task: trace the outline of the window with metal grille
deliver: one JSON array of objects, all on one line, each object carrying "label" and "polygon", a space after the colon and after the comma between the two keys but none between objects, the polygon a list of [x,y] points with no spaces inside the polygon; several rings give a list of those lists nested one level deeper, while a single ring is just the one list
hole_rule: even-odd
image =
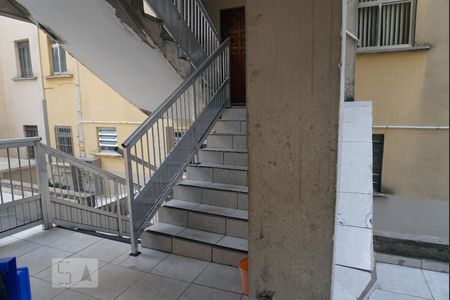
[{"label": "window with metal grille", "polygon": [[118,143],[117,132],[116,128],[99,128],[98,131],[98,136],[100,152],[116,152],[116,148],[118,147]]},{"label": "window with metal grille", "polygon": [[55,127],[56,145],[58,150],[70,155],[73,155],[74,151],[73,150],[73,144],[72,131],[71,127]]},{"label": "window with metal grille", "polygon": [[17,55],[18,61],[18,76],[22,78],[26,78],[33,77],[32,64],[31,62],[30,47],[28,39],[23,41],[19,41],[15,42],[16,46]]},{"label": "window with metal grille", "polygon": [[66,53],[64,49],[57,43],[52,43],[52,60],[53,74],[63,74],[67,73]]},{"label": "window with metal grille", "polygon": [[393,47],[397,47],[414,46],[415,21],[416,0],[359,0],[358,36],[361,48]]},{"label": "window with metal grille", "polygon": [[383,163],[384,145],[384,135],[382,134],[374,134],[373,137],[373,186],[374,192],[382,193],[382,167]]},{"label": "window with metal grille", "polygon": [[[38,127],[35,125],[25,125],[23,126],[24,130],[24,136],[27,137],[37,137],[38,135]],[[33,159],[35,158],[34,146],[28,146],[27,149],[28,158]]]}]

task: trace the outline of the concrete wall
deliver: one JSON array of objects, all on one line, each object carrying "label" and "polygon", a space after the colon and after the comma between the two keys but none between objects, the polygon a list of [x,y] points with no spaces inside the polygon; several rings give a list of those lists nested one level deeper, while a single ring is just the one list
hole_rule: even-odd
[{"label": "concrete wall", "polygon": [[[356,99],[372,99],[374,108],[374,125],[386,125],[449,126],[449,68],[449,2],[445,0],[424,0],[418,1],[417,16],[416,43],[431,45],[431,50],[367,54],[359,54],[357,59],[356,82]],[[449,198],[448,184],[449,180],[449,130],[442,131],[411,129],[376,129],[375,133],[385,134],[385,147],[382,180],[383,192],[389,194],[389,202],[376,200],[376,208],[374,219],[376,229],[380,229],[419,235],[425,234],[437,236],[448,235],[448,214],[434,213],[441,209],[441,201],[448,202]],[[403,207],[404,220],[415,211],[425,210],[421,218],[417,223],[406,221],[400,225],[399,219],[395,220],[391,208],[400,213],[397,218],[403,218],[401,213]],[[427,225],[427,218],[435,215],[433,226]],[[420,203],[420,199],[427,204]]]},{"label": "concrete wall", "polygon": [[340,85],[341,29],[341,2],[329,0],[291,0],[277,1],[276,6],[272,1],[248,0],[246,4],[247,17],[247,81],[249,136],[249,219],[250,299],[329,299],[331,288],[333,241],[335,214]]},{"label": "concrete wall", "polygon": [[246,5],[246,1],[244,0],[203,0],[203,2],[211,18],[211,19],[219,32],[220,32],[220,15],[221,15],[220,11],[224,9],[228,9],[233,8],[242,7]]},{"label": "concrete wall", "polygon": [[[107,155],[100,153],[98,143],[98,128],[105,127],[115,127],[117,131],[119,144],[123,142],[147,117],[144,113],[123,98],[111,88],[67,53],[67,62],[68,74],[64,76],[52,76],[50,55],[49,40],[45,33],[40,32],[39,36],[45,96],[47,101],[50,135],[50,145],[56,148],[55,126],[68,126],[72,128],[75,156],[80,156],[84,150],[86,157],[100,157],[102,168],[124,177],[124,163],[122,158],[115,155]],[[77,115],[77,108],[78,94],[81,105],[81,120]],[[80,135],[83,131],[84,148],[80,147]]]},{"label": "concrete wall", "polygon": [[[24,136],[23,125],[37,125],[39,134],[45,139],[45,134],[42,105],[43,96],[39,57],[38,40],[37,28],[32,24],[5,17],[0,16],[0,111],[0,138],[15,138]],[[15,41],[24,40],[29,39],[32,67],[35,77],[31,79],[21,80],[16,80],[18,73],[17,57],[16,52]]]}]

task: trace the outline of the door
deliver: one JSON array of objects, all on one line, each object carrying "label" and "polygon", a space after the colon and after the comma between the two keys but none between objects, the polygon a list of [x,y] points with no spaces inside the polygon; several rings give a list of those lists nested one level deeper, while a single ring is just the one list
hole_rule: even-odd
[{"label": "door", "polygon": [[240,8],[221,10],[221,31],[223,41],[230,36],[230,60],[231,70],[230,74],[231,80],[231,101],[232,105],[245,105],[246,101],[246,76],[245,53],[245,7]]}]

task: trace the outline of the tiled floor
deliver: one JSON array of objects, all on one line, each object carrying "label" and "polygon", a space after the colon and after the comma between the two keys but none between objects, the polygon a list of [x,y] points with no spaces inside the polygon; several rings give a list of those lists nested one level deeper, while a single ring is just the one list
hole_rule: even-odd
[{"label": "tiled floor", "polygon": [[[0,257],[17,256],[19,265],[27,265],[30,269],[33,300],[64,299],[78,300],[109,299],[133,300],[138,299],[172,300],[247,300],[241,293],[239,271],[235,268],[205,262],[156,251],[143,249],[143,253],[137,257],[129,257],[129,245],[117,242],[57,228],[43,232],[39,226],[4,239],[0,239]],[[369,300],[418,300],[422,299],[441,300],[449,300],[449,274],[387,264],[377,264],[378,278],[377,288],[371,295]],[[71,288],[53,288],[51,283],[52,271],[52,258],[95,258],[99,260],[98,269],[91,273],[98,273],[99,283],[98,289],[79,288],[79,282],[74,282]]]},{"label": "tiled floor", "polygon": [[[191,259],[156,251],[143,249],[143,253],[137,257],[132,257],[128,255],[130,249],[129,245],[114,241],[99,238],[58,228],[44,231],[37,227],[0,240],[0,257],[17,256],[18,266],[28,266],[30,270],[32,294],[33,300],[64,299],[78,300],[107,299],[121,299],[125,300],[144,299],[167,300],[210,300],[237,300],[248,299],[241,294],[240,276],[238,269],[197,260]],[[91,275],[97,273],[99,280],[99,288],[83,288],[79,286],[80,282],[73,282],[70,288],[52,288],[52,262],[53,258],[95,258],[99,260],[98,269],[92,271]]]},{"label": "tiled floor", "polygon": [[379,263],[377,266],[377,271],[378,277],[377,288],[369,298],[371,300],[417,300],[424,299],[447,300],[449,299],[449,275],[450,274],[423,270],[414,268]]}]

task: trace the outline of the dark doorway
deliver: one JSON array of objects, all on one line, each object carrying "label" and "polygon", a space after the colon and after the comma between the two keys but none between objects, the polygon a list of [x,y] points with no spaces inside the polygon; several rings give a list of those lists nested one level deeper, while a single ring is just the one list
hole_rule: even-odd
[{"label": "dark doorway", "polygon": [[232,105],[246,105],[246,76],[245,53],[245,7],[241,8],[237,8],[224,10],[221,11],[221,29],[222,41],[229,37],[230,37],[230,42],[231,86],[231,101]]}]

